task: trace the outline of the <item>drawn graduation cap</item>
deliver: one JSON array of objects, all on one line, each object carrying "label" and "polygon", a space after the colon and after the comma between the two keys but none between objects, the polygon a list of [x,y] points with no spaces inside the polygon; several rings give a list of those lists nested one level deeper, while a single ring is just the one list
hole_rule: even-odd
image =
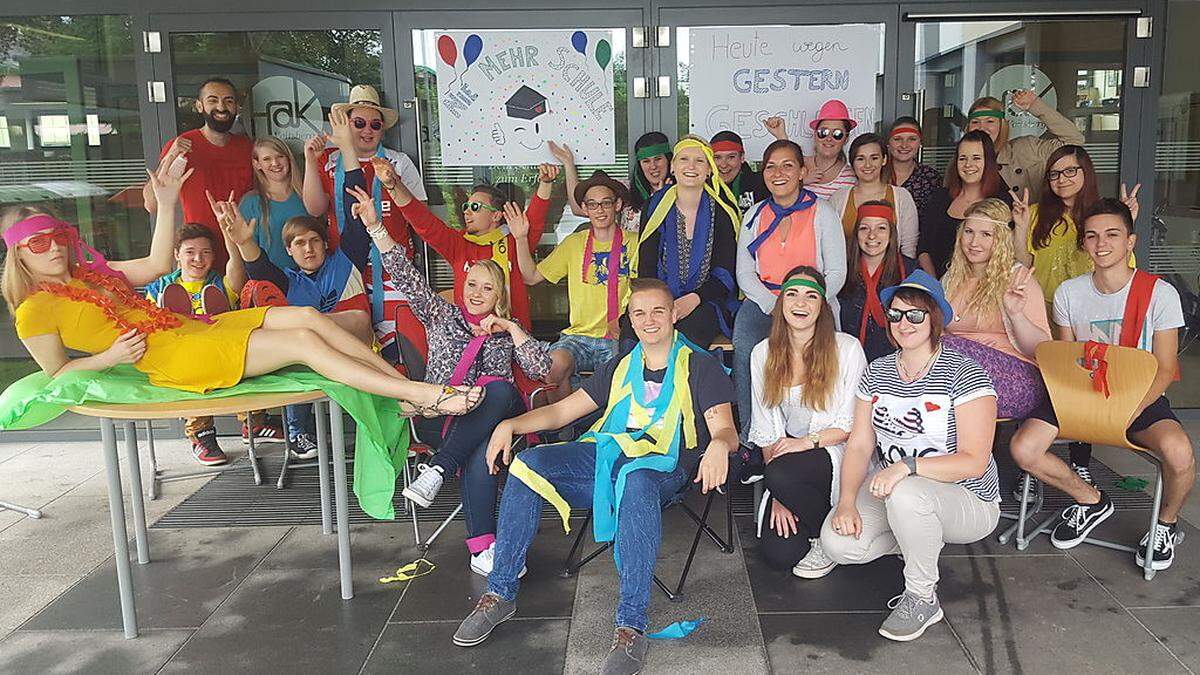
[{"label": "drawn graduation cap", "polygon": [[522,85],[506,102],[506,110],[509,117],[520,119],[533,120],[547,112],[547,100],[544,95],[526,85]]}]

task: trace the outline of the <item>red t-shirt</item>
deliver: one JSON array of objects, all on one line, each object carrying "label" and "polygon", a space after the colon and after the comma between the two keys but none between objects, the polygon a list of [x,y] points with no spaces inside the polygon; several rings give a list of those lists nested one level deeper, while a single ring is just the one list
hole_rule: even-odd
[{"label": "red t-shirt", "polygon": [[[230,135],[226,146],[215,146],[207,140],[200,129],[183,132],[178,138],[188,139],[191,143],[191,150],[187,153],[188,167],[195,170],[182,187],[180,197],[185,222],[203,224],[215,233],[218,243],[224,240],[206,195],[207,190],[217,200],[227,200],[232,191],[234,204],[253,187],[252,140],[245,135]],[[223,273],[228,257],[224,244],[219,244],[214,252],[214,268]],[[160,153],[160,160],[164,157],[174,143],[174,139],[164,146]]]},{"label": "red t-shirt", "polygon": [[[330,200],[326,215],[328,219],[329,245],[336,248],[340,242],[340,234],[337,221],[336,210],[341,202],[342,196],[334,194],[334,177],[337,167],[333,153],[338,152],[337,148],[326,148],[320,158],[320,164],[323,168],[320,176],[323,189]],[[394,241],[402,247],[410,258],[413,256],[413,248],[409,232],[409,227],[398,206],[393,202],[389,193],[381,189],[382,223]],[[375,172],[374,167],[369,160],[360,159],[364,180],[370,192],[375,180]],[[395,165],[399,163],[396,158],[399,154],[387,148],[388,159]],[[398,166],[396,174],[404,175]]]}]

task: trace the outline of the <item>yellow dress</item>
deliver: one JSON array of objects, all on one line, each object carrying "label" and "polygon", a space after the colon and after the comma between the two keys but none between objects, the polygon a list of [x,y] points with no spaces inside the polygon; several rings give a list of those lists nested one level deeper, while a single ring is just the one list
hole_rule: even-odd
[{"label": "yellow dress", "polygon": [[1038,208],[1036,204],[1031,206],[1029,234],[1025,243],[1026,249],[1033,257],[1033,275],[1042,288],[1047,305],[1052,304],[1055,292],[1062,282],[1092,271],[1094,265],[1087,253],[1077,246],[1077,228],[1070,216],[1064,213],[1063,219],[1052,228],[1047,244],[1044,248],[1036,249],[1033,242],[1033,231],[1037,223],[1038,215]]},{"label": "yellow dress", "polygon": [[[132,365],[147,374],[151,383],[160,386],[202,393],[236,384],[242,379],[249,336],[252,331],[261,327],[268,307],[227,312],[214,317],[211,324],[181,316],[181,327],[153,332],[147,337],[147,348],[142,358]],[[98,306],[41,291],[30,296],[17,307],[15,321],[17,334],[21,339],[48,334],[58,334],[66,348],[97,355],[109,348],[119,335],[117,326]],[[145,311],[120,306],[121,317],[129,322],[146,321]],[[68,284],[85,289],[83,282],[73,279]]]}]

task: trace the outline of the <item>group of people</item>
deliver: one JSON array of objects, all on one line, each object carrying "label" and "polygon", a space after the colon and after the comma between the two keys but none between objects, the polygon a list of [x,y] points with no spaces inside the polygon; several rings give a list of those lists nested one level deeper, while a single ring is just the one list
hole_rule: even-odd
[{"label": "group of people", "polygon": [[[1176,340],[1183,314],[1174,288],[1133,266],[1137,188],[1117,199],[1099,197],[1094,167],[1074,126],[1030,91],[1015,92],[1010,105],[1044,121],[1044,136],[1010,138],[1006,106],[992,97],[976,101],[946,177],[919,161],[922,128],[914,118],[898,118],[885,134],[851,135],[857,124],[841,101],[828,101],[811,123],[813,154],[788,138],[780,118],[763,122],[775,139],[752,170],[740,137],[726,130],[709,140],[650,132],[637,140],[628,185],[600,171],[581,181],[569,144],[550,144],[560,165],[542,165],[528,206],[509,186],[475,185],[461,205],[461,228],[446,224],[427,207],[421,178],[408,156],[382,146],[383,133],[399,119],[370,86],[358,86],[329,112],[329,131],[305,143],[302,173],[282,140],[233,134],[239,95],[230,81],[214,77],[201,85],[196,105],[205,125],[168,142],[144,192],[155,223],[149,256],[109,262],[50,212],[33,204],[5,212],[0,224],[7,247],[2,288],[21,339],[46,374],[131,363],[157,385],[205,392],[296,363],[358,389],[402,401],[402,410],[436,449],[402,494],[420,507],[429,507],[447,479],[460,475],[471,569],[488,578],[488,590],[452,638],[460,647],[479,644],[516,612],[516,594],[544,503],[554,507],[568,530],[570,507],[591,507],[595,540],[612,542],[621,583],[615,630],[604,673],[638,673],[648,650],[647,615],[663,505],[693,483],[706,493],[734,480],[765,480],[758,549],[768,564],[807,580],[894,553],[904,558],[904,584],[879,632],[890,640],[914,640],[943,616],[937,597],[938,559],[944,544],[976,542],[996,528],[1001,487],[992,451],[996,419],[1023,420],[1010,446],[1019,467],[1076,499],[1050,537],[1056,548],[1074,547],[1113,512],[1112,500],[1089,480],[1087,446],[1073,447],[1070,467],[1048,451],[1058,425],[1033,355],[1049,339],[1092,341],[1149,350],[1157,357],[1158,373],[1128,433],[1163,460],[1165,483],[1161,522],[1143,538],[1137,557],[1165,570],[1173,562],[1177,514],[1194,481],[1193,448],[1163,394],[1177,375]],[[568,325],[553,343],[531,337],[527,285],[567,280]],[[288,440],[301,457],[316,453],[311,420],[302,409],[287,409],[285,431],[256,413],[244,422],[244,437]],[[570,209],[590,221],[537,261],[552,191],[562,173]],[[448,261],[455,275],[453,298],[436,292],[413,263],[413,232]],[[224,463],[210,420],[188,420],[187,429],[199,462]],[[733,342],[733,377],[708,347],[723,334]],[[560,439],[513,454],[514,438],[530,435]],[[549,389],[549,403],[530,409],[533,388]],[[416,353],[424,382],[408,379]],[[495,507],[502,472],[507,472],[497,518]]]}]

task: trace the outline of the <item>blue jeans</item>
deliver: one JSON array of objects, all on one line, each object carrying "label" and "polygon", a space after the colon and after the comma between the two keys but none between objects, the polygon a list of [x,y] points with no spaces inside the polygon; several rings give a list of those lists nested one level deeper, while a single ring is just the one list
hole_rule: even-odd
[{"label": "blue jeans", "polygon": [[[673,472],[667,473],[646,469],[630,472],[619,508],[615,543],[620,553],[618,569],[620,593],[614,624],[645,631],[648,625],[647,613],[655,561],[661,540],[661,506],[672,499],[685,485],[687,476],[678,465]],[[488,590],[510,601],[515,601],[519,585],[517,575],[524,565],[527,551],[538,528],[544,500],[520,480],[509,477],[502,498],[493,570],[488,579]],[[522,461],[552,484],[563,498],[573,507],[591,508],[595,467],[595,444],[574,442],[539,446],[519,454]],[[630,458],[620,457],[614,467],[614,475]]]},{"label": "blue jeans", "polygon": [[733,376],[737,401],[740,439],[745,442],[748,436],[751,419],[752,393],[750,370],[751,351],[758,343],[767,338],[773,320],[753,301],[744,301],[736,315],[732,339],[733,349]]},{"label": "blue jeans", "polygon": [[550,346],[550,351],[560,350],[568,352],[573,358],[575,366],[575,372],[572,377],[572,383],[576,384],[577,374],[581,372],[593,372],[602,365],[616,356],[617,341],[610,339],[563,333],[557,341]]},{"label": "blue jeans", "polygon": [[496,533],[495,508],[498,476],[491,474],[486,465],[486,448],[492,432],[500,421],[519,415],[526,410],[520,393],[510,382],[498,381],[485,385],[485,398],[474,410],[462,416],[452,417],[449,426],[429,464],[443,468],[443,476],[450,477],[462,470],[462,501],[468,540]]},{"label": "blue jeans", "polygon": [[312,404],[286,405],[285,412],[285,416],[287,428],[287,433],[289,440],[293,440],[300,434],[314,434],[313,415]]}]

